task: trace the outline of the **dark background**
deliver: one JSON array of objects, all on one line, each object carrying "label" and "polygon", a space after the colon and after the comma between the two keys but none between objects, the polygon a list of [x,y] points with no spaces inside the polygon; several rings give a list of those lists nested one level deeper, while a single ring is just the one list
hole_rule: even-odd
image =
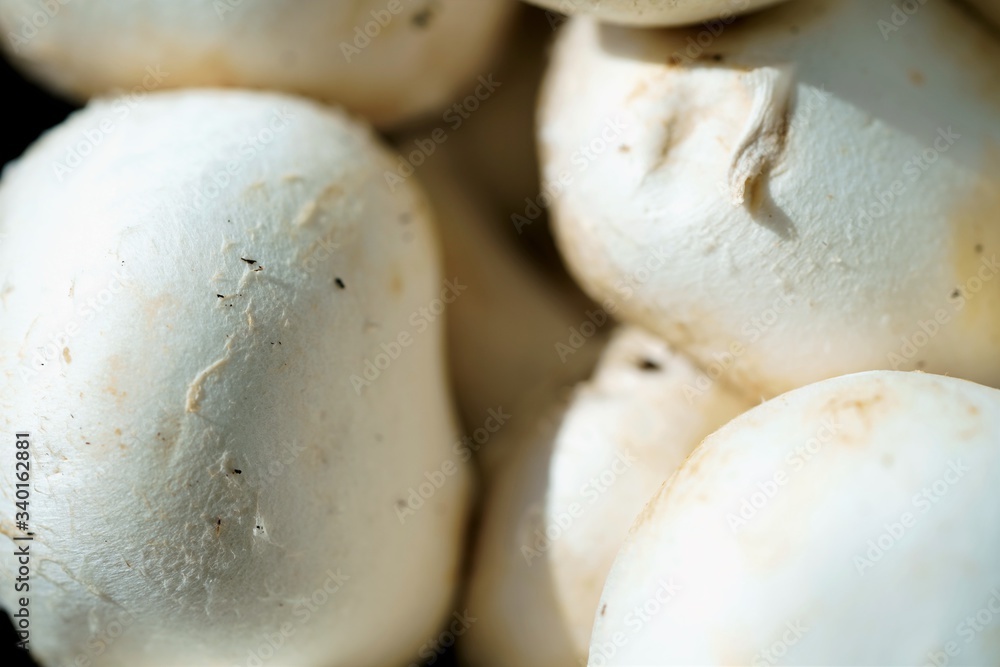
[{"label": "dark background", "polygon": [[45,130],[59,123],[73,110],[74,106],[51,96],[29,82],[12,69],[5,59],[0,58],[0,89],[5,91],[5,107],[4,115],[6,122],[0,135],[0,164],[5,164],[18,156]]},{"label": "dark background", "polygon": [[17,638],[15,634],[8,615],[4,612],[0,621],[0,663],[7,667],[37,667],[37,663],[34,662],[26,652],[19,649],[16,645]]}]

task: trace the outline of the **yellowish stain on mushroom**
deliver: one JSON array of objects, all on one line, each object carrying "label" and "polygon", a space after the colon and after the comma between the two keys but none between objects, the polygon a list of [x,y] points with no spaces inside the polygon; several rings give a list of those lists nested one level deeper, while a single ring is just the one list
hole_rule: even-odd
[{"label": "yellowish stain on mushroom", "polygon": [[68,364],[72,362],[72,358],[68,347],[64,347],[62,351],[62,355],[66,363]]},{"label": "yellowish stain on mushroom", "polygon": [[[829,420],[835,427],[833,437],[838,445],[869,444],[872,440],[872,430],[875,425],[888,418],[893,409],[886,402],[885,395],[879,391],[868,393],[859,393],[851,395],[837,395],[827,401],[821,408],[821,417],[827,416],[813,422],[820,426]],[[852,426],[860,426],[861,428],[849,428]]]},{"label": "yellowish stain on mushroom", "polygon": [[[957,320],[961,326],[986,334],[995,342],[1000,343],[1000,244],[1000,187],[984,178],[972,191],[957,197],[957,205],[950,217],[953,266],[955,283],[950,288],[947,297],[951,306],[957,313]],[[992,147],[988,150],[987,163],[980,172],[991,176],[1000,173],[1000,148]]]},{"label": "yellowish stain on mushroom", "polygon": [[626,99],[626,103],[632,102],[646,94],[648,90],[648,86],[647,81],[644,79],[639,81],[637,85],[631,91]]},{"label": "yellowish stain on mushroom", "polygon": [[314,198],[306,201],[300,208],[293,221],[293,226],[299,228],[316,222],[335,205],[337,201],[343,197],[345,191],[336,183],[330,183]]},{"label": "yellowish stain on mushroom", "polygon": [[317,206],[316,200],[308,200],[301,208],[296,216],[293,224],[297,227],[301,227],[314,220]]},{"label": "yellowish stain on mushroom", "polygon": [[166,293],[162,293],[145,301],[142,306],[147,325],[152,329],[163,323],[172,319],[166,314],[177,312],[181,305],[179,300],[173,295]]},{"label": "yellowish stain on mushroom", "polygon": [[188,80],[195,84],[203,82],[222,87],[239,86],[242,82],[242,76],[233,65],[232,61],[225,49],[217,49],[210,52],[202,54],[199,59],[195,70],[187,73]]},{"label": "yellowish stain on mushroom", "polygon": [[663,129],[659,131],[660,137],[660,148],[655,161],[648,172],[654,172],[664,167],[669,162],[673,150],[689,138],[697,127],[697,120],[700,116],[692,114],[675,114],[662,120]]},{"label": "yellowish stain on mushroom", "polygon": [[[647,524],[655,525],[656,519],[661,512],[665,510],[667,500],[674,488],[673,483],[677,476],[677,471],[662,484],[646,503],[646,504],[634,520],[629,532],[629,536],[638,532]],[[693,473],[685,472],[685,479],[689,479]]]},{"label": "yellowish stain on mushroom", "polygon": [[13,524],[5,521],[0,521],[0,534],[12,539],[20,536],[20,532],[15,532]]},{"label": "yellowish stain on mushroom", "polygon": [[185,412],[189,413],[195,413],[199,411],[204,392],[204,385],[207,379],[218,372],[228,364],[231,350],[227,343],[227,347],[225,355],[200,371],[195,377],[189,385],[186,394]]},{"label": "yellowish stain on mushroom", "polygon": [[397,297],[401,295],[403,291],[403,281],[399,274],[398,269],[394,267],[391,277],[389,288],[392,295]]},{"label": "yellowish stain on mushroom", "polygon": [[250,299],[244,311],[244,315],[246,316],[247,324],[247,333],[252,335],[255,331],[255,320],[253,315],[252,306],[252,299]]},{"label": "yellowish stain on mushroom", "polygon": [[8,283],[5,282],[1,288],[0,286],[0,303],[5,309],[7,306],[7,300],[9,295],[14,291],[14,287]]}]

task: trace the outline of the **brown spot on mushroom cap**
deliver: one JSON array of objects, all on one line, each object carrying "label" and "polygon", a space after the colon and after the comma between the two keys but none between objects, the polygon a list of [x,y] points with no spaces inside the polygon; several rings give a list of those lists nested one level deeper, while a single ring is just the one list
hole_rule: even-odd
[{"label": "brown spot on mushroom cap", "polygon": [[202,82],[210,82],[214,85],[221,87],[238,86],[242,78],[236,71],[228,54],[224,49],[215,49],[200,54],[194,71],[181,72],[180,77],[184,80],[191,81],[192,85]]},{"label": "brown spot on mushroom cap", "polygon": [[696,61],[709,62],[720,63],[725,60],[725,55],[718,53],[705,53],[703,52],[698,54],[695,58]]},{"label": "brown spot on mushroom cap", "polygon": [[[1000,344],[1000,285],[1000,276],[993,267],[996,262],[1000,262],[1000,227],[997,223],[997,212],[1000,208],[1000,190],[993,181],[985,178],[966,193],[955,193],[957,205],[949,217],[951,225],[951,249],[955,288],[950,294],[951,303],[947,304],[948,310],[956,310],[958,326],[984,333],[995,343]],[[1000,146],[987,146],[981,173],[992,176],[1000,172]]]},{"label": "brown spot on mushroom cap", "polygon": [[434,17],[434,13],[430,4],[412,15],[410,21],[413,26],[420,29],[424,29],[428,27]]},{"label": "brown spot on mushroom cap", "polygon": [[875,406],[882,402],[884,397],[880,392],[869,396],[855,397],[834,397],[827,402],[826,408],[835,412],[841,412],[845,410],[853,410],[860,414],[865,414]]},{"label": "brown spot on mushroom cap", "polygon": [[835,426],[831,444],[848,446],[853,445],[864,446],[870,442],[873,434],[873,427],[885,417],[893,409],[890,402],[876,382],[874,386],[854,387],[828,399],[821,407],[819,413],[812,421],[818,430],[823,423],[832,422]]},{"label": "brown spot on mushroom cap", "polygon": [[637,360],[636,365],[640,370],[652,372],[653,371],[658,371],[662,369],[662,365],[657,361],[647,357],[644,357]]},{"label": "brown spot on mushroom cap", "polygon": [[631,102],[637,98],[643,95],[648,89],[648,85],[646,80],[640,80],[639,82],[628,95],[626,102]]}]

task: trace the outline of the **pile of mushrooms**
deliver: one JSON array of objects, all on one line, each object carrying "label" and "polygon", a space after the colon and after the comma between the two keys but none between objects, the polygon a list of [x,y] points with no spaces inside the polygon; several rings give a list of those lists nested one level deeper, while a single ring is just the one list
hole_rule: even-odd
[{"label": "pile of mushrooms", "polygon": [[20,649],[42,667],[243,667],[689,665],[943,665],[1000,663],[1000,506],[991,493],[1000,462],[1000,4],[986,0],[947,3],[841,0],[334,0],[321,2],[0,0],[3,54],[29,83],[82,106],[5,164],[0,182],[0,490],[0,596]]}]

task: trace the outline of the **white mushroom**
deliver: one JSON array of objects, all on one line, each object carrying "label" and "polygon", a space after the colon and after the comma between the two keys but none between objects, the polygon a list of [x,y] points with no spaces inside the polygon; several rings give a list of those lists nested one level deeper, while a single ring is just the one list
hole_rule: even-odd
[{"label": "white mushroom", "polygon": [[593,379],[577,388],[567,408],[554,412],[533,430],[510,431],[516,454],[502,470],[486,502],[484,522],[475,557],[467,608],[480,620],[461,645],[471,665],[574,666],[585,660],[603,581],[631,523],[649,497],[705,436],[752,405],[718,384],[704,396],[689,396],[683,388],[699,374],[696,369],[659,339],[634,327],[618,330],[603,355]]},{"label": "white mushroom", "polygon": [[[367,128],[317,104],[278,94],[206,90],[155,94],[120,118],[114,101],[96,101],[45,136],[5,173],[0,194],[0,414],[5,433],[30,432],[31,626],[31,649],[44,665],[161,666],[250,664],[273,652],[277,665],[321,667],[412,662],[446,612],[456,578],[469,486],[466,466],[448,459],[456,435],[446,393],[441,322],[415,327],[412,317],[438,297],[443,281],[424,196],[411,183],[390,194],[382,177],[393,162]],[[9,540],[0,559],[0,599],[10,612],[17,611],[15,542]],[[3,465],[0,528],[7,539],[24,534],[14,524],[15,469]],[[415,511],[407,498],[434,477],[433,496]]]},{"label": "white mushroom", "polygon": [[784,1],[780,0],[527,0],[532,3],[552,10],[571,15],[580,14],[590,15],[600,20],[617,24],[639,26],[672,26],[692,24],[712,20],[722,20],[729,24],[738,15]]},{"label": "white mushroom", "polygon": [[918,373],[874,371],[824,381],[790,392],[742,415],[708,438],[652,499],[636,521],[607,578],[590,648],[589,665],[986,665],[1000,662],[997,622],[1000,611],[1000,503],[996,503],[996,480],[1000,473],[1000,392],[962,380]]},{"label": "white mushroom", "polygon": [[[448,359],[458,405],[467,428],[463,457],[468,450],[479,452],[488,472],[507,454],[501,439],[475,440],[477,430],[493,415],[501,412],[520,422],[534,420],[552,395],[589,376],[611,326],[609,317],[573,288],[546,277],[502,232],[503,218],[484,205],[483,191],[464,176],[448,150],[432,156],[417,173],[426,190],[440,226],[447,279],[457,287],[442,311],[447,323]],[[586,314],[594,314],[604,326],[596,327]],[[578,331],[582,325],[591,336],[586,338]]]},{"label": "white mushroom", "polygon": [[692,41],[695,31],[643,31],[603,26],[590,19],[574,18],[561,34],[541,105],[540,135],[544,180],[558,190],[553,217],[557,241],[573,273],[594,299],[619,298],[623,320],[646,326],[695,358],[711,377],[723,376],[748,391],[768,396],[824,378],[868,369],[925,369],[990,384],[1000,384],[1000,357],[994,353],[1000,336],[1000,189],[996,175],[1000,166],[1000,78],[991,63],[1000,61],[1000,42],[949,3],[925,3],[899,27],[887,22],[893,4],[882,0],[801,0],[743,19],[703,47]]},{"label": "white mushroom", "polygon": [[51,89],[78,99],[121,89],[140,96],[153,89],[199,86],[231,86],[273,89],[306,95],[345,106],[381,126],[390,126],[445,106],[476,77],[488,74],[487,68],[516,4],[510,0],[347,0],[300,2],[259,0],[146,0],[124,3],[85,2],[61,0],[0,0],[0,24],[3,46],[13,61]]}]

